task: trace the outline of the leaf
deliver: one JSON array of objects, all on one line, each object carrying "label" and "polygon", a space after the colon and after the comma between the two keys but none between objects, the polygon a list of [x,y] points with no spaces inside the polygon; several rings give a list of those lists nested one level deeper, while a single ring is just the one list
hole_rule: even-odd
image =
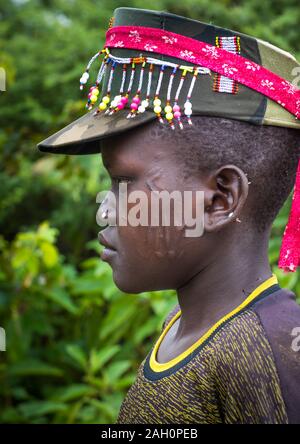
[{"label": "leaf", "polygon": [[123,360],[125,361],[121,361],[113,362],[108,366],[105,369],[105,373],[110,383],[112,383],[117,382],[122,375],[131,367],[131,361],[127,360]]},{"label": "leaf", "polygon": [[72,401],[78,398],[81,398],[85,396],[90,396],[95,394],[96,390],[92,387],[88,385],[84,384],[72,384],[72,385],[59,389],[52,394],[51,399],[51,400],[56,401],[65,402]]},{"label": "leaf", "polygon": [[25,416],[30,417],[39,417],[42,415],[59,412],[63,412],[67,410],[68,406],[62,403],[49,401],[30,401],[32,402],[23,403],[19,405],[19,409]]},{"label": "leaf", "polygon": [[95,277],[87,277],[83,276],[81,277],[76,279],[73,285],[72,293],[76,295],[84,294],[96,294],[98,295],[102,293],[103,289],[103,285],[101,281],[102,280]]},{"label": "leaf", "polygon": [[94,350],[91,351],[90,358],[90,364],[91,372],[94,374],[101,368],[103,367],[105,363],[111,359],[120,349],[121,348],[119,345],[116,345],[112,346],[106,347],[98,351]]},{"label": "leaf", "polygon": [[10,366],[10,373],[15,376],[48,376],[59,377],[63,376],[63,371],[58,368],[38,360],[31,359],[29,360],[23,361]]},{"label": "leaf", "polygon": [[61,288],[54,288],[50,291],[45,292],[45,295],[54,302],[62,307],[72,314],[78,314],[79,310],[79,306],[78,308],[73,302],[71,298],[67,293],[66,291]]},{"label": "leaf", "polygon": [[40,246],[40,248],[43,254],[42,259],[47,268],[51,268],[57,264],[58,260],[58,253],[55,247],[51,244],[47,242],[42,242]]},{"label": "leaf", "polygon": [[80,367],[81,369],[86,370],[87,368],[87,358],[84,352],[81,348],[81,347],[75,344],[70,344],[66,346],[66,351]]}]

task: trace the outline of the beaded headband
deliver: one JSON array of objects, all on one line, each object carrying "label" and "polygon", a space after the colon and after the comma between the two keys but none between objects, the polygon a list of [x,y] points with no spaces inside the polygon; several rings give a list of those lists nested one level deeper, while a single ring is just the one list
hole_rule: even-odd
[{"label": "beaded headband", "polygon": [[[181,121],[181,110],[178,101],[181,90],[188,73],[191,72],[191,79],[186,99],[184,103],[184,113],[187,117],[189,124],[192,124],[191,118],[192,110],[191,98],[196,79],[199,74],[211,74],[210,69],[197,66],[193,67],[182,65],[160,60],[152,57],[144,57],[126,58],[116,57],[109,53],[108,48],[104,48],[98,53],[94,55],[88,64],[85,72],[80,79],[80,88],[83,89],[83,85],[87,82],[89,76],[88,72],[92,63],[101,53],[105,53],[95,84],[90,89],[86,106],[90,111],[98,100],[99,92],[99,87],[109,63],[111,63],[111,68],[108,83],[107,90],[96,111],[95,115],[105,110],[105,114],[111,115],[121,109],[124,109],[128,102],[135,74],[135,68],[136,64],[141,64],[138,86],[136,93],[132,99],[130,106],[131,111],[128,113],[127,118],[132,118],[139,114],[144,112],[149,107],[150,101],[150,94],[153,70],[155,66],[159,66],[159,76],[153,100],[154,111],[161,123],[164,123],[162,113],[161,101],[159,97],[159,93],[166,68],[171,68],[167,91],[167,98],[164,110],[166,119],[169,123],[172,129],[175,129],[173,119],[177,121],[180,128],[183,129],[183,125]],[[123,65],[123,73],[121,81],[119,95],[117,95],[111,100],[110,93],[115,70],[115,65],[118,63]],[[173,105],[171,105],[171,93],[174,77],[177,70],[182,70],[179,84],[174,97]],[[145,67],[147,63],[148,69],[146,95],[142,101],[140,97],[142,86],[145,75]],[[130,77],[127,91],[124,95],[124,84],[130,67],[131,68]]]},{"label": "beaded headband", "polygon": [[[175,101],[172,110],[170,104],[170,93],[175,72],[178,68],[182,70],[182,83],[188,71],[192,73],[191,87],[184,103],[185,113],[189,118],[189,122],[191,125],[190,115],[192,114],[191,95],[198,73],[207,74],[212,70],[226,78],[225,91],[229,92],[227,80],[231,79],[257,91],[275,101],[298,119],[300,118],[300,90],[287,80],[262,66],[241,56],[234,51],[237,38],[232,37],[230,43],[226,45],[226,49],[208,44],[185,36],[161,29],[138,26],[118,26],[109,29],[106,34],[106,41],[103,49],[93,56],[80,80],[81,89],[88,79],[90,66],[98,56],[105,52],[105,56],[100,68],[95,85],[90,88],[87,105],[89,109],[97,102],[99,93],[99,86],[108,64],[112,63],[107,91],[98,108],[98,112],[105,110],[110,102],[110,110],[116,111],[124,108],[128,100],[137,63],[142,63],[139,86],[130,106],[132,112],[130,116],[136,115],[136,111],[141,112],[149,105],[149,92],[143,105],[140,105],[140,92],[146,62],[150,65],[149,75],[154,65],[160,65],[160,73],[153,104],[155,113],[163,124],[161,103],[159,93],[163,74],[166,67],[171,67],[167,102],[164,109],[166,119],[172,124],[173,118],[180,120],[180,108],[177,102],[179,91],[175,94]],[[108,47],[133,49],[147,51],[153,51],[157,53],[195,63],[193,67],[187,67],[148,57],[125,58],[115,57],[110,54]],[[120,93],[111,101],[110,90],[116,63],[124,64]],[[131,76],[127,93],[122,97],[127,65],[131,65]],[[172,111],[177,114],[173,115]],[[193,50],[183,49],[188,48]]]}]

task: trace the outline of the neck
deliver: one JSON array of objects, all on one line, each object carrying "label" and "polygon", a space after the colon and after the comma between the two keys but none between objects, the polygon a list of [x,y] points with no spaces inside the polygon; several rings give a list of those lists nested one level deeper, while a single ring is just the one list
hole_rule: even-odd
[{"label": "neck", "polygon": [[268,244],[269,232],[259,235],[257,234],[245,244],[245,240],[240,242],[229,239],[223,243],[212,261],[204,267],[191,279],[177,290],[178,301],[181,311],[176,337],[178,339],[191,335],[195,332],[207,329],[243,302],[255,288],[273,275],[268,258]]}]

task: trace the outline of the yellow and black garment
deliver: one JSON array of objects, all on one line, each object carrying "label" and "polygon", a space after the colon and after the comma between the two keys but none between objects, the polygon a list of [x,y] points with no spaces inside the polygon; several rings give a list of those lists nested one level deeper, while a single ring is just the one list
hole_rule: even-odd
[{"label": "yellow and black garment", "polygon": [[276,276],[274,275],[259,286],[234,310],[222,318],[206,333],[183,353],[166,363],[158,363],[155,358],[160,343],[168,330],[181,314],[179,304],[170,312],[164,323],[161,335],[139,367],[136,379],[122,403],[116,423],[168,424],[173,423],[300,423],[300,354],[293,332],[300,323],[300,307],[296,302],[294,293],[279,286]]}]

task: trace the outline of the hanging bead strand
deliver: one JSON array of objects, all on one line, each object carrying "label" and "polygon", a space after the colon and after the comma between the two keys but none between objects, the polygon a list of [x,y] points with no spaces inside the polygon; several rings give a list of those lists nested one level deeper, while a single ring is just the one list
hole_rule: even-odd
[{"label": "hanging bead strand", "polygon": [[99,69],[96,81],[94,85],[90,87],[88,96],[88,100],[86,104],[86,108],[91,109],[98,99],[99,93],[100,93],[99,89],[99,85],[101,82],[104,74],[106,70],[107,62],[108,55],[106,53],[106,55],[102,62],[100,69]]},{"label": "hanging bead strand", "polygon": [[131,109],[130,113],[128,113],[127,118],[131,118],[136,116],[136,112],[141,102],[139,95],[140,97],[140,95],[143,82],[144,73],[146,61],[144,61],[141,68],[139,82],[137,91],[135,96],[134,96],[130,105],[130,109]]},{"label": "hanging bead strand", "polygon": [[162,117],[161,116],[161,112],[162,110],[161,105],[161,101],[159,98],[159,93],[161,86],[164,72],[165,66],[166,65],[161,65],[159,77],[156,90],[155,97],[153,101],[154,109],[154,111],[158,118],[161,124],[162,123],[163,125],[164,122]]},{"label": "hanging bead strand", "polygon": [[98,112],[104,111],[107,107],[109,102],[110,102],[110,97],[111,87],[115,69],[116,61],[113,61],[112,63],[111,70],[109,76],[108,84],[107,89],[106,95],[103,97],[101,102],[98,107]]},{"label": "hanging bead strand", "polygon": [[89,78],[89,70],[92,64],[96,59],[99,55],[100,56],[103,51],[102,49],[101,51],[99,51],[92,57],[88,63],[85,71],[82,75],[80,79],[80,90],[82,90],[84,86],[87,82]]},{"label": "hanging bead strand", "polygon": [[167,92],[167,98],[166,105],[164,109],[165,113],[165,116],[171,127],[174,131],[175,127],[173,121],[173,116],[174,118],[172,107],[170,104],[171,91],[175,74],[179,65],[175,66],[177,67],[174,67],[172,72],[170,76]]},{"label": "hanging bead strand", "polygon": [[146,98],[143,100],[142,101],[140,106],[138,107],[137,114],[145,112],[145,111],[149,105],[150,99],[150,94],[152,79],[154,65],[152,62],[149,66],[148,78],[146,94]]},{"label": "hanging bead strand", "polygon": [[122,74],[122,79],[119,94],[115,96],[113,100],[111,102],[110,108],[105,111],[105,114],[109,114],[108,113],[117,106],[121,99],[124,91],[124,87],[126,79],[127,63],[123,63]]},{"label": "hanging bead strand", "polygon": [[178,86],[177,89],[174,101],[173,108],[174,116],[175,118],[178,122],[180,129],[183,129],[183,125],[181,121],[181,109],[179,105],[178,104],[179,95],[181,91],[184,81],[186,77],[187,69],[184,69],[181,75],[180,81]]},{"label": "hanging bead strand", "polygon": [[188,119],[188,122],[191,126],[192,124],[191,118],[192,112],[192,104],[190,101],[195,83],[198,74],[198,70],[197,67],[194,67],[194,73],[191,82],[190,87],[188,91],[186,102],[184,104],[184,112]]},{"label": "hanging bead strand", "polygon": [[125,108],[125,107],[128,102],[128,98],[130,94],[132,86],[134,80],[135,70],[135,62],[134,64],[132,57],[131,60],[131,68],[132,68],[130,77],[129,82],[127,93],[122,97],[121,98],[116,107],[107,114],[111,115],[120,110]]}]

